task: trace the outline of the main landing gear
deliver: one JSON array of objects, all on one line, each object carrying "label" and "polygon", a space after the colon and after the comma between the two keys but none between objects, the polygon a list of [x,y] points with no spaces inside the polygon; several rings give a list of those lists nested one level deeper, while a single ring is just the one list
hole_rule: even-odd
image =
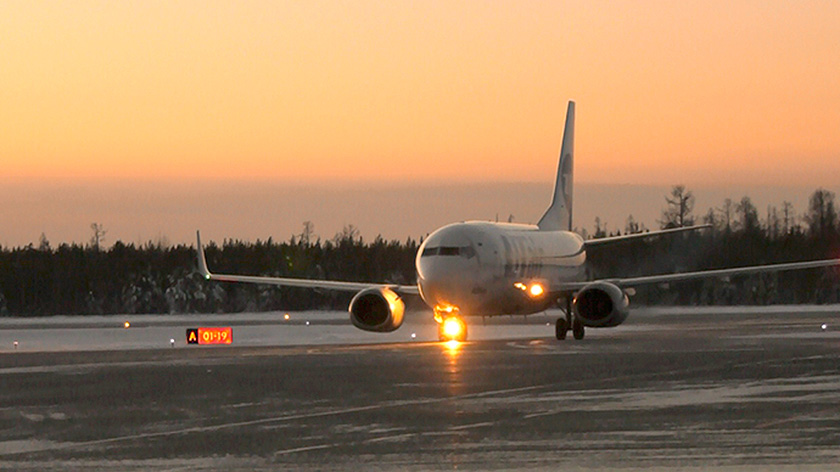
[{"label": "main landing gear", "polygon": [[556,337],[558,340],[562,340],[566,339],[567,332],[571,329],[574,339],[579,340],[583,340],[585,333],[585,328],[578,318],[572,315],[571,302],[567,300],[565,312],[566,312],[565,318],[558,318],[556,322],[555,331]]}]

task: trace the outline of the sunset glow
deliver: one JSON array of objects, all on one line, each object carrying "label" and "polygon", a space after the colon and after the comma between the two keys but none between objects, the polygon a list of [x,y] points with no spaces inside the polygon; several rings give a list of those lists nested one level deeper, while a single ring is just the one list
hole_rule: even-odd
[{"label": "sunset glow", "polygon": [[[109,228],[108,241],[169,238],[188,243],[197,228],[209,228],[211,238],[238,235],[249,238],[296,234],[302,221],[313,220],[320,235],[329,238],[345,224],[357,224],[366,236],[417,237],[451,220],[516,216],[516,221],[532,222],[542,210],[548,190],[535,190],[536,202],[519,189],[514,200],[495,190],[505,183],[549,185],[555,170],[567,100],[577,101],[575,178],[581,193],[592,185],[665,187],[683,183],[712,205],[720,205],[721,194],[737,199],[748,186],[805,188],[768,197],[768,205],[792,198],[801,212],[807,192],[821,186],[837,192],[840,179],[840,2],[611,1],[227,2],[186,0],[168,2],[14,1],[0,3],[0,154],[3,164],[0,187],[5,202],[0,219],[15,222],[0,233],[0,244],[27,244],[44,233],[55,241],[86,241],[92,221]],[[619,228],[629,213],[655,227],[659,206],[623,198],[592,208],[600,193],[576,198],[575,223],[588,227],[597,215]],[[475,184],[492,192],[481,200],[470,188]],[[349,195],[327,202],[333,186]],[[442,197],[461,188],[467,196],[456,199]],[[720,185],[713,199],[701,189]],[[298,202],[318,200],[315,210]]]},{"label": "sunset glow", "polygon": [[542,180],[553,168],[567,99],[578,101],[577,176],[583,182],[670,184],[676,181],[717,182],[726,167],[725,179],[758,183],[803,183],[840,176],[840,84],[836,75],[840,67],[840,4],[833,2],[209,2],[5,2],[0,6],[2,107],[0,148],[7,178],[86,179],[106,178],[284,180]]}]

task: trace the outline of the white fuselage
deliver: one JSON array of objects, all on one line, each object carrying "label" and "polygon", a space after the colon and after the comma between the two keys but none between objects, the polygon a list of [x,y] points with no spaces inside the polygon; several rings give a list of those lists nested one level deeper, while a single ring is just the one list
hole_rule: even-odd
[{"label": "white fuselage", "polygon": [[[575,233],[567,231],[542,231],[535,225],[482,222],[468,222],[448,225],[435,231],[422,244],[416,257],[416,266],[419,291],[425,303],[434,309],[458,309],[463,316],[490,316],[508,314],[528,314],[542,311],[556,302],[549,294],[550,288],[560,282],[581,281],[585,275],[584,265],[586,257],[582,238]],[[537,284],[544,293],[539,290],[531,290]]]}]

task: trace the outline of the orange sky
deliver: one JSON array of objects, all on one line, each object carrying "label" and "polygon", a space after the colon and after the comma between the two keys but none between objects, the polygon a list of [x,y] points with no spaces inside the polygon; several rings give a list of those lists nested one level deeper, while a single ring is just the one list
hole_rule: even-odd
[{"label": "orange sky", "polygon": [[18,182],[35,179],[247,180],[508,181],[544,181],[555,170],[566,99],[577,100],[576,176],[580,182],[651,184],[793,184],[837,188],[840,166],[840,2],[736,1],[424,2],[215,2],[201,1],[95,2],[77,0],[0,2],[0,150],[4,178]]}]

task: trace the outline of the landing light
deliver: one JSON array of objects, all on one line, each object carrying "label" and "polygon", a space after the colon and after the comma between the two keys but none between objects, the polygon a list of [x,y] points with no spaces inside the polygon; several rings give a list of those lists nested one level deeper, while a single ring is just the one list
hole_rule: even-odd
[{"label": "landing light", "polygon": [[462,325],[460,321],[455,318],[449,318],[444,321],[442,331],[444,335],[448,338],[452,340],[457,339],[461,335],[462,331]]},{"label": "landing light", "polygon": [[530,296],[534,298],[540,297],[545,293],[545,289],[543,287],[540,283],[534,283],[528,286],[520,282],[516,282],[518,283],[514,283],[514,287],[525,292]]},{"label": "landing light", "polygon": [[126,321],[124,323],[124,328],[130,328],[130,322]]}]

